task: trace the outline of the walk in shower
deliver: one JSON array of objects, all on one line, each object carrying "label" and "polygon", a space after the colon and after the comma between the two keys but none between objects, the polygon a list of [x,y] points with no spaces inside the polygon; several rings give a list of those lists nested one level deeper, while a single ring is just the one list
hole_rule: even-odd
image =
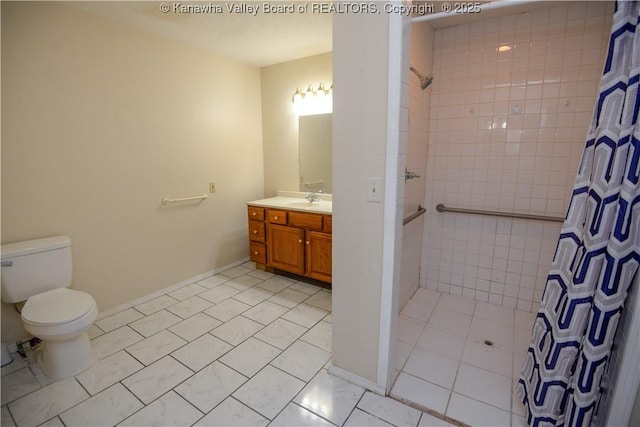
[{"label": "walk in shower", "polygon": [[[405,182],[404,214],[407,218],[424,205],[427,214],[406,224],[403,230],[402,263],[396,356],[399,374],[391,395],[472,425],[525,425],[523,408],[513,391],[530,338],[534,315],[540,302],[562,224],[557,219],[564,218],[592,115],[610,31],[613,8],[612,2],[536,2],[510,9],[464,16],[465,23],[453,22],[451,16],[426,22],[416,18],[410,27],[410,46],[405,54],[408,120],[406,168],[421,177]],[[434,79],[426,91],[421,88],[423,80],[408,71],[411,66]],[[437,204],[446,207],[437,212]]]}]

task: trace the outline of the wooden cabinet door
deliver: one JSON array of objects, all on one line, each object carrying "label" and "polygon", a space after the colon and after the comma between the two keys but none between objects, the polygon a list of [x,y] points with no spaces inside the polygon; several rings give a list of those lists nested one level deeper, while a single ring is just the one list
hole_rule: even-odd
[{"label": "wooden cabinet door", "polygon": [[332,265],[332,235],[327,233],[312,231],[307,231],[305,244],[306,248],[306,276],[331,283]]},{"label": "wooden cabinet door", "polygon": [[274,268],[302,275],[305,273],[304,246],[304,230],[302,229],[274,224],[268,224],[268,242],[267,246],[268,256],[268,265]]}]

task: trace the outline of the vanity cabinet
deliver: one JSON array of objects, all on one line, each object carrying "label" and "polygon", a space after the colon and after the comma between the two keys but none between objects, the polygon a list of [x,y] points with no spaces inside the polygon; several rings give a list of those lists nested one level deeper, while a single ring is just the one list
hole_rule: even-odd
[{"label": "vanity cabinet", "polygon": [[332,235],[324,232],[311,231],[307,231],[305,237],[306,256],[305,267],[307,275],[310,277],[327,282],[331,282],[332,254]]},{"label": "vanity cabinet", "polygon": [[248,213],[250,249],[250,259],[259,265],[271,269],[276,269],[312,278],[326,282],[331,283],[332,229],[332,219],[331,215],[254,206],[248,206]]},{"label": "vanity cabinet", "polygon": [[305,250],[304,246],[305,230],[300,228],[286,226],[275,224],[269,224],[268,257],[268,266],[301,275],[305,275]]}]

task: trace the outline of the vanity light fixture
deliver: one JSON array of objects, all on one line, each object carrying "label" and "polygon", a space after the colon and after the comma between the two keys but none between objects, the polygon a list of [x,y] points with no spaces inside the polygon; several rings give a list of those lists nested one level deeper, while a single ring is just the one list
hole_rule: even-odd
[{"label": "vanity light fixture", "polygon": [[324,83],[320,83],[315,90],[313,85],[309,84],[306,91],[301,91],[300,88],[297,88],[292,98],[292,102],[297,115],[301,116],[317,114],[332,113],[332,85],[328,90]]},{"label": "vanity light fixture", "polygon": [[326,95],[326,90],[324,84],[325,83],[320,83],[315,93],[317,98],[320,99],[324,98]]},{"label": "vanity light fixture", "polygon": [[294,105],[302,102],[303,96],[303,95],[299,88],[297,88],[297,89],[293,96],[292,101]]},{"label": "vanity light fixture", "polygon": [[315,96],[316,94],[312,86],[310,84],[304,94],[303,100],[302,100],[304,108],[308,110],[308,109],[313,108],[312,107],[315,102]]},{"label": "vanity light fixture", "polygon": [[315,92],[312,86],[313,85],[309,85],[305,93],[305,99],[308,100],[312,99],[313,96],[315,96]]}]

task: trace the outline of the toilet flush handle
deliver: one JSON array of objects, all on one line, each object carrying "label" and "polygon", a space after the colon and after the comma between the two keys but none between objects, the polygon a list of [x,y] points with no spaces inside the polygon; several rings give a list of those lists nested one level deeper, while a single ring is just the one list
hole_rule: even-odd
[{"label": "toilet flush handle", "polygon": [[0,261],[0,266],[3,267],[9,267],[13,265],[13,261],[11,260],[4,260]]}]

